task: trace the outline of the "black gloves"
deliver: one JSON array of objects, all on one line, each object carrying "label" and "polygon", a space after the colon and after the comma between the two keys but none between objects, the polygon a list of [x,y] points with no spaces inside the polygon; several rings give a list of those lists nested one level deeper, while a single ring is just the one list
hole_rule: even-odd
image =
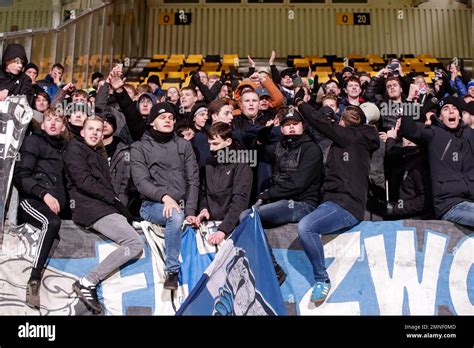
[{"label": "black gloves", "polygon": [[269,140],[273,127],[273,123],[271,126],[267,127],[262,127],[262,128],[258,130],[257,137],[257,141],[261,144],[266,144],[270,141]]},{"label": "black gloves", "polygon": [[113,202],[113,205],[119,213],[125,217],[130,225],[132,225],[133,221],[133,217],[131,213],[129,211],[117,197],[116,197]]},{"label": "black gloves", "polygon": [[294,96],[294,105],[297,106],[297,104],[299,101],[303,101],[303,100],[305,96],[305,92],[304,88],[300,88],[296,94]]}]

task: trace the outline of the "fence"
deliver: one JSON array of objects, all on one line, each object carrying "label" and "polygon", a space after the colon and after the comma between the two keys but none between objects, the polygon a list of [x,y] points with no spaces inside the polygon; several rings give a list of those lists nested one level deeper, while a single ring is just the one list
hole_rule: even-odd
[{"label": "fence", "polygon": [[88,78],[94,71],[108,72],[115,62],[124,62],[126,66],[130,58],[142,57],[142,48],[140,42],[144,43],[142,26],[139,19],[146,9],[143,1],[137,0],[128,1],[122,0],[117,0],[110,4],[105,4],[93,10],[85,12],[76,18],[65,23],[56,29],[25,30],[11,33],[0,33],[0,52],[4,49],[7,44],[14,42],[24,45],[31,62],[37,63],[39,70],[39,79],[43,78],[48,72],[52,64],[56,62],[62,63],[66,68],[63,81],[73,81],[79,89],[86,87],[89,82]]}]

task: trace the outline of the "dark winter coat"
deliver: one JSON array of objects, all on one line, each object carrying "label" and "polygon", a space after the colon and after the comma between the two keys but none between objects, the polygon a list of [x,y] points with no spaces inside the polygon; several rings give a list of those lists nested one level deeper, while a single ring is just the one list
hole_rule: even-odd
[{"label": "dark winter coat", "polygon": [[325,169],[325,178],[323,186],[323,202],[332,201],[348,211],[359,220],[363,220],[366,205],[368,190],[370,163],[373,152],[378,149],[380,145],[378,133],[375,127],[368,125],[353,126],[343,127],[327,120],[320,112],[313,108],[309,104],[303,103],[298,107],[308,124],[333,142],[329,151]]},{"label": "dark winter coat", "polygon": [[259,197],[265,200],[277,201],[283,199],[288,199],[305,202],[315,207],[320,203],[321,197],[320,191],[323,180],[323,158],[321,150],[317,144],[312,141],[308,135],[305,134],[297,139],[287,137],[279,143],[272,145],[266,147],[266,162],[272,163],[272,172],[271,187]]},{"label": "dark winter coat", "polygon": [[440,218],[454,206],[459,203],[465,201],[474,201],[474,130],[462,124],[456,129],[452,130],[445,126],[436,116],[431,117],[432,125],[426,127],[423,123],[415,123],[412,117],[402,117],[401,127],[400,129],[404,137],[420,145],[426,146],[429,159],[434,207],[436,216]]},{"label": "dark winter coat", "polygon": [[59,201],[61,211],[67,207],[68,203],[68,197],[66,189],[66,182],[63,169],[63,153],[65,145],[64,139],[51,137],[45,132],[41,130],[35,132],[31,135],[25,138],[19,154],[19,160],[16,164],[13,177],[13,183],[18,190],[21,198],[31,198],[43,201],[44,196],[48,193]]},{"label": "dark winter coat", "polygon": [[223,221],[218,229],[228,235],[233,231],[239,220],[240,215],[248,206],[252,186],[253,174],[249,165],[242,163],[218,163],[215,157],[210,157],[206,165],[204,179],[200,195],[200,210],[207,209],[212,220]]},{"label": "dark winter coat", "polygon": [[107,160],[96,151],[86,144],[80,139],[73,138],[70,142],[67,147],[65,152],[64,159],[68,184],[68,190],[72,201],[73,221],[77,224],[83,226],[88,227],[104,216],[116,213],[120,213],[113,205],[116,196],[114,190]]},{"label": "dark winter coat", "polygon": [[163,196],[168,195],[177,202],[184,200],[186,206],[185,211],[186,215],[195,215],[196,211],[199,192],[199,172],[195,155],[190,142],[180,137],[175,136],[169,141],[165,143],[159,143],[147,132],[140,141],[132,144],[131,151],[131,169],[133,181],[142,199],[162,203]]}]

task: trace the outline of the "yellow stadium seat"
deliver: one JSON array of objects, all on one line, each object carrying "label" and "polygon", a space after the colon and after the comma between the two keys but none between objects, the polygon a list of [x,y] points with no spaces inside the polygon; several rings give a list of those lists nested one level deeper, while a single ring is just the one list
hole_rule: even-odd
[{"label": "yellow stadium seat", "polygon": [[162,68],[164,63],[162,62],[151,62],[147,64],[146,68],[149,69],[153,69],[158,70]]},{"label": "yellow stadium seat", "polygon": [[372,77],[376,76],[378,72],[376,71],[371,71],[369,72],[371,77]]},{"label": "yellow stadium seat", "polygon": [[325,71],[313,71],[315,72],[311,72],[313,73],[311,74],[313,78],[317,75],[319,79],[323,77],[329,77],[329,73]]},{"label": "yellow stadium seat", "polygon": [[420,58],[423,62],[425,64],[439,64],[440,62],[435,58]]},{"label": "yellow stadium seat", "polygon": [[166,54],[154,54],[152,58],[154,59],[152,60],[165,61],[169,58],[168,57]]},{"label": "yellow stadium seat", "polygon": [[316,67],[316,72],[323,72],[332,73],[332,71],[331,67],[327,66],[320,66]]},{"label": "yellow stadium seat", "polygon": [[336,72],[341,72],[344,67],[344,63],[342,62],[333,62],[333,70]]},{"label": "yellow stadium seat", "polygon": [[222,74],[222,72],[220,71],[210,71],[206,72],[208,76],[215,75],[221,76]]},{"label": "yellow stadium seat", "polygon": [[168,60],[178,60],[182,62],[185,60],[185,55],[183,54],[172,54],[169,58]]},{"label": "yellow stadium seat", "polygon": [[328,76],[320,76],[322,77],[318,77],[318,83],[325,83],[329,81],[330,79],[330,77]]},{"label": "yellow stadium seat", "polygon": [[419,54],[417,57],[420,59],[430,58],[434,58],[432,55],[428,54]]},{"label": "yellow stadium seat", "polygon": [[185,80],[186,74],[183,72],[171,71],[169,72],[168,73],[167,78],[178,79]]},{"label": "yellow stadium seat", "polygon": [[164,67],[163,67],[162,71],[167,72],[179,71],[181,67],[181,63],[174,61],[168,60],[168,61]]},{"label": "yellow stadium seat", "polygon": [[182,88],[188,87],[191,80],[191,76],[187,76],[185,80],[182,85]]},{"label": "yellow stadium seat", "polygon": [[308,68],[310,64],[309,60],[306,58],[295,58],[293,61],[293,63],[294,67],[298,69],[299,68]]},{"label": "yellow stadium seat", "polygon": [[190,73],[192,71],[196,71],[200,68],[196,66],[185,66],[183,67],[182,67],[180,71],[185,73],[186,75]]},{"label": "yellow stadium seat", "polygon": [[195,64],[202,65],[203,61],[203,56],[200,54],[197,54],[193,55],[188,55],[187,59],[185,60],[185,64]]},{"label": "yellow stadium seat", "polygon": [[328,59],[317,56],[308,56],[307,58],[311,63],[312,64],[327,64],[327,60]]},{"label": "yellow stadium seat", "polygon": [[166,90],[172,87],[174,87],[178,89],[179,90],[180,88],[180,84],[178,83],[163,83],[161,87],[164,90]]},{"label": "yellow stadium seat", "polygon": [[357,54],[350,54],[346,57],[349,59],[356,59],[358,60],[363,59],[365,58],[361,55]]},{"label": "yellow stadium seat", "polygon": [[218,63],[203,63],[205,64],[201,67],[201,71],[207,72],[211,71],[215,71],[218,70],[220,64]]},{"label": "yellow stadium seat", "polygon": [[370,64],[371,63],[359,62],[355,62],[354,64],[354,68],[358,71],[356,72],[369,72],[373,70]]}]

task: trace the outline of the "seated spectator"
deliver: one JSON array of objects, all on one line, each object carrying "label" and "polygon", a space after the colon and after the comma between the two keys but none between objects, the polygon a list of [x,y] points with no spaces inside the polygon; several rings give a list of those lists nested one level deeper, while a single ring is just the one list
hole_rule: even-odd
[{"label": "seated spectator", "polygon": [[117,249],[110,254],[88,273],[73,284],[73,289],[80,298],[93,313],[99,313],[103,311],[102,306],[98,299],[96,286],[114,271],[140,254],[145,246],[142,239],[131,225],[132,217],[130,213],[120,200],[116,197],[113,186],[107,161],[97,151],[99,143],[103,141],[103,120],[95,116],[88,118],[84,123],[84,127],[81,131],[82,138],[76,138],[71,140],[66,149],[64,156],[64,160],[69,193],[74,203],[73,212],[73,221],[80,226],[90,228],[120,245]]},{"label": "seated spectator", "polygon": [[141,140],[132,144],[131,155],[132,178],[143,201],[140,212],[142,218],[155,224],[165,225],[165,265],[166,279],[164,285],[164,289],[176,290],[178,286],[178,273],[180,269],[179,257],[181,248],[181,228],[186,215],[188,223],[194,221],[189,217],[196,217],[199,189],[199,172],[194,152],[191,143],[175,135],[174,128],[176,121],[173,108],[168,103],[161,103],[154,106],[151,111],[148,120],[149,127]]},{"label": "seated spectator", "polygon": [[[304,126],[303,119],[299,112],[292,108],[280,110],[280,125],[283,136],[283,141],[265,147],[265,161],[272,164],[271,185],[269,189],[259,194],[256,198],[263,204],[258,207],[263,227],[274,227],[290,223],[297,223],[305,216],[315,210],[321,199],[320,191],[323,178],[323,158],[321,150],[318,145],[313,142],[308,135],[304,134]],[[279,281],[284,281],[284,273],[280,268],[271,252],[272,257]]]},{"label": "seated spectator", "polygon": [[237,149],[233,146],[232,135],[232,131],[230,125],[220,122],[212,125],[209,131],[209,146],[213,156],[209,158],[206,164],[200,195],[200,207],[198,217],[191,217],[191,222],[195,227],[199,227],[200,223],[206,220],[212,220],[219,221],[218,231],[212,234],[208,238],[208,242],[214,244],[220,244],[223,240],[231,235],[239,221],[239,216],[248,206],[252,184],[252,172],[248,163],[229,163],[219,160],[219,152],[227,148],[231,151]]},{"label": "seated spectator", "polygon": [[0,70],[0,101],[6,100],[7,96],[18,95],[26,95],[28,102],[31,104],[33,100],[34,91],[30,77],[22,72],[23,67],[28,63],[28,61],[24,47],[19,44],[9,44],[5,49],[2,56],[2,66]]},{"label": "seated spectator", "polygon": [[319,235],[331,233],[354,226],[364,219],[368,188],[370,161],[372,154],[380,146],[376,128],[366,124],[365,116],[361,109],[355,106],[348,106],[342,114],[339,124],[331,123],[318,111],[302,101],[297,99],[298,107],[308,124],[333,141],[326,164],[323,188],[323,203],[315,210],[303,218],[298,225],[298,234],[306,254],[312,264],[315,282],[311,297],[312,302],[321,303],[326,299],[331,286],[324,262],[324,249]]},{"label": "seated spectator", "polygon": [[26,293],[26,302],[29,306],[40,309],[40,295],[39,290],[41,283],[42,272],[52,246],[61,226],[61,218],[68,218],[68,198],[63,169],[63,150],[66,143],[62,135],[65,129],[66,120],[64,116],[52,110],[46,110],[40,130],[25,138],[19,153],[19,160],[16,165],[13,177],[13,183],[19,192],[20,198],[18,213],[20,223],[26,222],[41,230],[38,238],[39,242],[38,249],[34,258],[30,277],[28,281]]},{"label": "seated spectator", "polygon": [[434,209],[437,217],[471,227],[474,227],[474,154],[472,146],[474,142],[474,130],[460,123],[461,106],[458,98],[450,96],[439,102],[438,109],[439,118],[435,116],[430,117],[432,122],[430,126],[414,122],[412,115],[402,116],[401,133],[405,138],[427,148],[431,177]]}]

